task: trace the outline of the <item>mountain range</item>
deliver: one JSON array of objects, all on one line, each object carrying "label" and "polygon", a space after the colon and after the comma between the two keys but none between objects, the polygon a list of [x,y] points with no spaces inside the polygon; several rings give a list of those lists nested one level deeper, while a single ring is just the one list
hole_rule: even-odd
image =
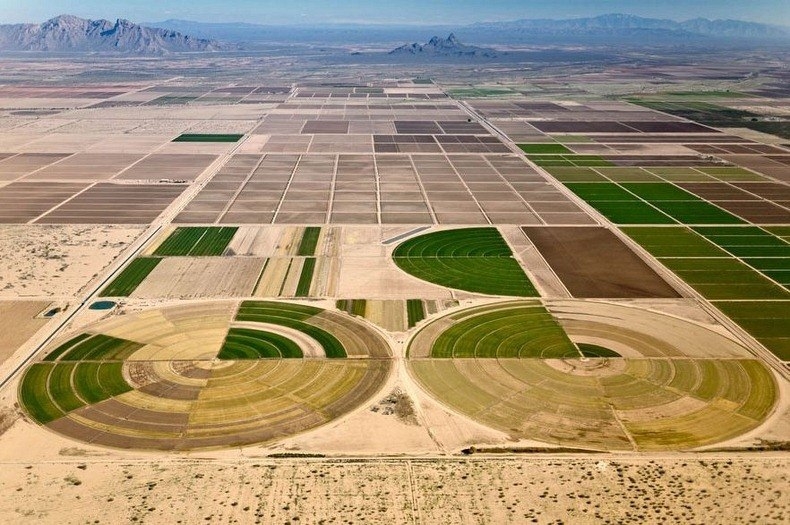
[{"label": "mountain range", "polygon": [[146,24],[155,27],[171,29],[206,38],[249,43],[271,42],[288,43],[304,42],[321,43],[347,43],[414,41],[426,34],[453,33],[466,42],[507,44],[522,43],[569,43],[595,41],[605,42],[668,43],[695,41],[705,42],[738,41],[748,42],[759,41],[790,42],[790,28],[779,26],[733,20],[711,20],[700,18],[681,22],[622,14],[610,14],[587,18],[563,19],[528,19],[503,22],[480,23],[463,26],[438,25],[426,26],[345,24],[277,26],[242,23],[203,23],[174,19]]},{"label": "mountain range", "polygon": [[525,19],[507,22],[479,23],[468,26],[467,30],[479,32],[502,32],[512,36],[521,33],[531,36],[636,36],[648,33],[654,33],[683,38],[694,37],[753,39],[765,40],[790,38],[790,29],[779,26],[733,20],[709,20],[702,17],[681,22],[665,19],[654,19],[622,14],[609,14],[590,18],[556,20],[552,19]]},{"label": "mountain range", "polygon": [[195,38],[172,30],[145,27],[120,18],[114,22],[107,20],[89,20],[69,15],[60,15],[41,24],[24,24],[0,25],[0,50],[7,51],[76,52],[110,52],[141,55],[164,55],[169,53],[218,51],[225,49],[226,45],[210,39]]},{"label": "mountain range", "polygon": [[79,52],[110,52],[139,55],[164,55],[173,53],[251,50],[257,45],[270,43],[291,44],[374,44],[418,41],[426,34],[452,33],[448,40],[435,37],[425,44],[406,44],[390,52],[391,57],[445,56],[461,59],[470,57],[489,58],[496,56],[496,52],[487,48],[461,44],[455,34],[465,41],[479,44],[534,44],[557,45],[590,43],[595,44],[671,45],[692,43],[726,45],[737,45],[758,42],[786,44],[790,41],[790,29],[785,27],[732,20],[710,20],[701,18],[680,22],[618,14],[561,20],[543,19],[529,19],[504,22],[478,23],[457,28],[450,26],[429,26],[328,24],[324,26],[269,26],[244,23],[204,23],[176,20],[153,23],[136,24],[126,20],[88,20],[69,15],[62,15],[40,24],[22,24],[0,25],[0,51]]}]

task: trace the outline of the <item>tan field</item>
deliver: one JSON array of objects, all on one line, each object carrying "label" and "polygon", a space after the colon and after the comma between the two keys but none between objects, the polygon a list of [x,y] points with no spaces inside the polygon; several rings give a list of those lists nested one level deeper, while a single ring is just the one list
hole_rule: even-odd
[{"label": "tan field", "polygon": [[45,312],[50,303],[45,301],[0,301],[0,333],[4,335],[0,339],[0,364],[4,363],[10,356],[40,329],[48,323],[49,319],[37,316]]}]

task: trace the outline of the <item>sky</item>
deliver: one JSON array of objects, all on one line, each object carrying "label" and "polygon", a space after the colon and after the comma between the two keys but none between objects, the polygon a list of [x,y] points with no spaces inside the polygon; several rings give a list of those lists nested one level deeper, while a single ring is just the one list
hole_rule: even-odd
[{"label": "sky", "polygon": [[0,0],[0,23],[41,22],[60,14],[71,14],[87,18],[126,18],[136,22],[156,22],[172,18],[205,22],[242,22],[279,25],[335,23],[412,24],[420,25],[437,24],[459,25],[483,21],[513,20],[524,18],[568,18],[592,16],[609,13],[624,13],[650,17],[683,20],[696,17],[738,19],[790,26],[790,0],[563,0],[265,0],[167,0],[151,1],[115,0]]}]

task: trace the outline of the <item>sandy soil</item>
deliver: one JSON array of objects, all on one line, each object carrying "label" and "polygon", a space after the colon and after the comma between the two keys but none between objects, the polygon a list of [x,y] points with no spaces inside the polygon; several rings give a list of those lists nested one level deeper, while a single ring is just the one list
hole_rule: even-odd
[{"label": "sandy soil", "polygon": [[50,303],[46,301],[8,301],[0,303],[0,350],[0,365],[4,362],[21,346],[50,320],[42,317],[36,317],[45,310]]},{"label": "sandy soil", "polygon": [[76,456],[40,464],[18,463],[4,465],[0,472],[0,517],[7,523],[346,523],[370,522],[395,524],[562,523],[602,523],[606,521],[641,523],[784,523],[787,517],[787,498],[782,488],[788,481],[788,461],[785,456],[718,458],[677,457],[649,459],[531,457],[510,459],[474,457],[465,459],[395,459],[352,462],[321,459],[242,459],[229,461],[177,460],[166,458],[153,462],[118,461]]},{"label": "sandy soil", "polygon": [[180,298],[250,296],[263,266],[265,260],[257,258],[171,257],[164,259],[133,293],[133,297],[142,298],[167,297]]},{"label": "sandy soil", "polygon": [[43,297],[76,296],[104,268],[110,264],[144,230],[136,228],[108,226],[23,226],[0,226],[0,259],[3,263],[0,267],[0,297]]}]

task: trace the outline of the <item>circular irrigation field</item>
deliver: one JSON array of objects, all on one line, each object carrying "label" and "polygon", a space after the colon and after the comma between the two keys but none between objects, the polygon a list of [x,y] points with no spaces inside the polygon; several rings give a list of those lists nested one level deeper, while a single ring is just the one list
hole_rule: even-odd
[{"label": "circular irrigation field", "polygon": [[48,349],[42,360],[26,370],[19,387],[20,404],[32,419],[58,433],[88,443],[123,448],[182,450],[243,446],[267,442],[320,426],[357,408],[369,400],[384,383],[392,365],[388,343],[374,330],[349,316],[308,306],[288,303],[251,301],[240,304],[215,302],[143,311],[102,321]]},{"label": "circular irrigation field", "polygon": [[544,304],[538,301],[514,301],[467,309],[447,315],[423,327],[410,342],[408,352],[410,372],[425,390],[453,409],[517,439],[530,439],[571,447],[605,450],[669,450],[688,449],[728,440],[758,427],[773,410],[777,397],[777,385],[771,372],[735,342],[702,326],[675,317],[633,307],[599,302],[564,300]]},{"label": "circular irrigation field", "polygon": [[446,287],[480,294],[522,297],[537,297],[538,293],[512,253],[511,249],[498,230],[493,227],[478,227],[441,230],[421,235],[407,240],[396,247],[392,254],[393,260],[400,269],[413,276],[428,282]]}]

